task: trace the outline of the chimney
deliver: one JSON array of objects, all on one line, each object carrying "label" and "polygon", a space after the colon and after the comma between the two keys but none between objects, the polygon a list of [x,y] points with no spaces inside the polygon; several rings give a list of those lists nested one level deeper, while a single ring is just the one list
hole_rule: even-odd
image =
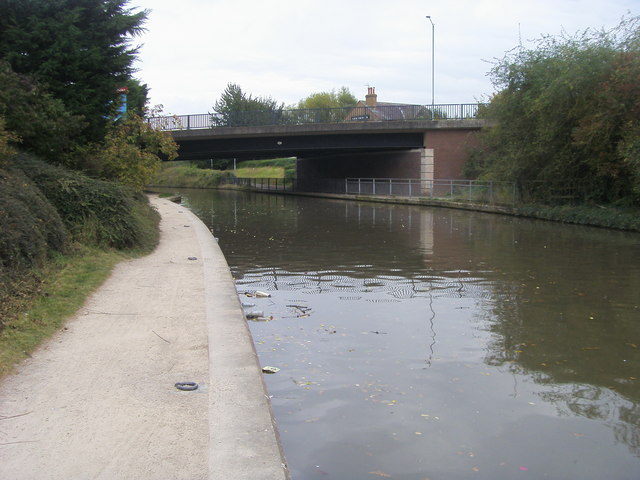
[{"label": "chimney", "polygon": [[377,104],[377,96],[375,92],[375,87],[368,87],[368,92],[365,98],[365,102],[367,106],[371,107],[375,107]]}]

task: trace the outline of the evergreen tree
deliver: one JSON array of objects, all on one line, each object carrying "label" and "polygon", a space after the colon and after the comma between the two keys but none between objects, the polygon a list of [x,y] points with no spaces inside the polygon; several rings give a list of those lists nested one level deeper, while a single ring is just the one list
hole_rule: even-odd
[{"label": "evergreen tree", "polygon": [[32,75],[38,81],[46,85],[53,96],[63,101],[67,109],[74,115],[83,115],[87,124],[84,133],[86,140],[97,141],[103,137],[106,125],[117,105],[119,87],[126,86],[133,72],[132,64],[138,49],[130,44],[131,39],[142,32],[148,12],[127,8],[128,0],[0,0],[0,59],[7,61],[15,72]]},{"label": "evergreen tree", "polygon": [[27,151],[32,152],[53,163],[59,163],[64,161],[64,156],[76,147],[77,137],[85,125],[80,116],[70,114],[61,100],[55,98],[50,94],[37,82],[27,75],[23,75],[13,72],[7,63],[0,61],[0,117],[4,117],[6,129],[14,133],[16,137],[20,139],[20,148]]}]

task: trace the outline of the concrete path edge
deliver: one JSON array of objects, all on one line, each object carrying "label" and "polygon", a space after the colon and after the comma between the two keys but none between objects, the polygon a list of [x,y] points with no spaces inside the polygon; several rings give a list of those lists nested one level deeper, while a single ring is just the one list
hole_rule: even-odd
[{"label": "concrete path edge", "polygon": [[233,478],[237,480],[272,479],[286,480],[290,478],[266,387],[263,380],[260,364],[228,264],[212,232],[196,215],[185,207],[180,207],[194,217],[193,222],[201,248],[204,274],[206,318],[208,327],[210,387],[209,400],[209,478],[213,480]]}]

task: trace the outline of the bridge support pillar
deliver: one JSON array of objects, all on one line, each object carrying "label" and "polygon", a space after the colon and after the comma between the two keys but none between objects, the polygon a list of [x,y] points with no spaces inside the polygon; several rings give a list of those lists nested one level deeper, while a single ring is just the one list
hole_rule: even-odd
[{"label": "bridge support pillar", "polygon": [[434,149],[424,147],[421,152],[420,165],[420,175],[422,195],[429,195],[431,191],[433,184],[435,168],[434,153]]}]

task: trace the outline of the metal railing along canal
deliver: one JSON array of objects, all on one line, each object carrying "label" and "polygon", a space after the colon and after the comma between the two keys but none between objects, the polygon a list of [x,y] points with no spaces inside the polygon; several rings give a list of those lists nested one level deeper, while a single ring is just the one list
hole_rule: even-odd
[{"label": "metal railing along canal", "polygon": [[319,179],[301,182],[295,179],[261,178],[234,178],[229,181],[236,185],[259,191],[276,191],[328,193],[364,196],[382,196],[416,198],[421,198],[494,205],[515,205],[517,198],[517,191],[515,184],[507,182],[493,182],[472,180],[446,179],[425,180],[419,179],[374,178]]}]

